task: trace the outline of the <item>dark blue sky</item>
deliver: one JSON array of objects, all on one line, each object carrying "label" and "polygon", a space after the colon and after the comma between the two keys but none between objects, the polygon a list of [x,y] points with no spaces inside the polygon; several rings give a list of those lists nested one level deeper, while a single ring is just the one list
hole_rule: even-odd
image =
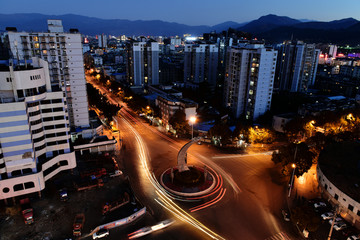
[{"label": "dark blue sky", "polygon": [[70,13],[93,17],[109,19],[110,18],[136,20],[161,20],[182,23],[190,25],[213,25],[227,21],[243,22],[253,20],[268,14],[275,14],[281,16],[287,16],[297,19],[307,19],[324,21],[335,20],[351,17],[355,18],[359,18],[360,0],[267,0],[249,0],[247,1],[235,0],[148,0],[60,0],[56,1],[52,0],[5,0],[0,3],[1,8],[0,13],[36,13],[60,15]]}]

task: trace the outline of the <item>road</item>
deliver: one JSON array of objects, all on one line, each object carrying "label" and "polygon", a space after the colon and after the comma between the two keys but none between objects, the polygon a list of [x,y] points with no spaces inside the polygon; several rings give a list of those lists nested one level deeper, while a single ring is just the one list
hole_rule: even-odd
[{"label": "road", "polygon": [[[118,119],[120,131],[123,141],[123,156],[125,167],[135,193],[140,200],[148,209],[149,215],[135,225],[121,230],[128,233],[147,225],[151,225],[168,218],[177,220],[175,224],[168,228],[144,237],[142,239],[209,239],[213,238],[257,240],[274,239],[296,239],[289,230],[293,228],[283,221],[280,213],[286,202],[286,188],[283,180],[279,178],[269,155],[262,154],[244,155],[221,154],[217,149],[205,144],[201,145],[193,145],[189,150],[188,163],[201,166],[205,163],[216,171],[221,174],[224,180],[224,187],[226,193],[223,199],[214,205],[191,214],[195,219],[202,223],[205,228],[201,230],[188,223],[177,218],[158,203],[160,198],[153,184],[152,171],[157,178],[163,171],[176,165],[177,152],[187,141],[171,138],[154,127],[140,120],[124,107],[121,111],[121,115]],[[176,202],[178,206],[189,213],[189,208],[202,203],[188,204]],[[107,93],[109,99],[117,103],[118,99],[107,92],[105,88],[99,87],[103,93]],[[110,236],[124,237],[124,232],[118,234],[114,229]],[[146,158],[146,167],[140,159]],[[141,155],[141,150],[145,155]]]}]

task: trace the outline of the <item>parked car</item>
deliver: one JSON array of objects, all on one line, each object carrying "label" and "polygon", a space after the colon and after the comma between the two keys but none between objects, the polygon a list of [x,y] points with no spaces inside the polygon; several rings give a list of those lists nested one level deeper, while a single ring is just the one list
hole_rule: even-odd
[{"label": "parked car", "polygon": [[339,223],[335,223],[334,228],[337,232],[338,231],[346,228],[347,227],[346,223],[342,222],[337,222]]},{"label": "parked car", "polygon": [[[339,222],[342,222],[344,220],[340,217],[337,217],[335,220],[335,224]],[[333,220],[334,219],[330,219],[329,222],[330,226],[332,224]]]},{"label": "parked car", "polygon": [[99,230],[92,235],[92,238],[95,239],[99,239],[105,237],[106,237],[110,234],[109,233],[108,229],[103,228]]},{"label": "parked car", "polygon": [[282,210],[282,214],[285,221],[290,221],[290,215],[286,210]]},{"label": "parked car", "polygon": [[323,202],[316,202],[318,203],[314,203],[314,207],[317,208],[324,207],[328,206]]},{"label": "parked car", "polygon": [[321,216],[323,220],[326,220],[334,218],[333,217],[333,213],[331,212],[327,212],[321,215]]}]

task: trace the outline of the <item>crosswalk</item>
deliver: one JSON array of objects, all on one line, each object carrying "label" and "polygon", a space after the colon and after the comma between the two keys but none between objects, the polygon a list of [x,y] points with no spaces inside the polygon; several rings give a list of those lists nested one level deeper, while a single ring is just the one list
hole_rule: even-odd
[{"label": "crosswalk", "polygon": [[288,237],[285,233],[281,232],[279,233],[278,233],[270,237],[265,239],[266,240],[292,240],[292,239]]}]

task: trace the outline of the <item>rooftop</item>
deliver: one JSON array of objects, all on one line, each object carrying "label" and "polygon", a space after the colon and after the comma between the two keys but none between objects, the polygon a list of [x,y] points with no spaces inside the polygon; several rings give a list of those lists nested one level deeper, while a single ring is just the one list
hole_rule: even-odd
[{"label": "rooftop", "polygon": [[338,142],[330,145],[324,149],[321,153],[319,157],[318,163],[321,170],[324,174],[336,187],[356,201],[360,202],[360,142]]}]

